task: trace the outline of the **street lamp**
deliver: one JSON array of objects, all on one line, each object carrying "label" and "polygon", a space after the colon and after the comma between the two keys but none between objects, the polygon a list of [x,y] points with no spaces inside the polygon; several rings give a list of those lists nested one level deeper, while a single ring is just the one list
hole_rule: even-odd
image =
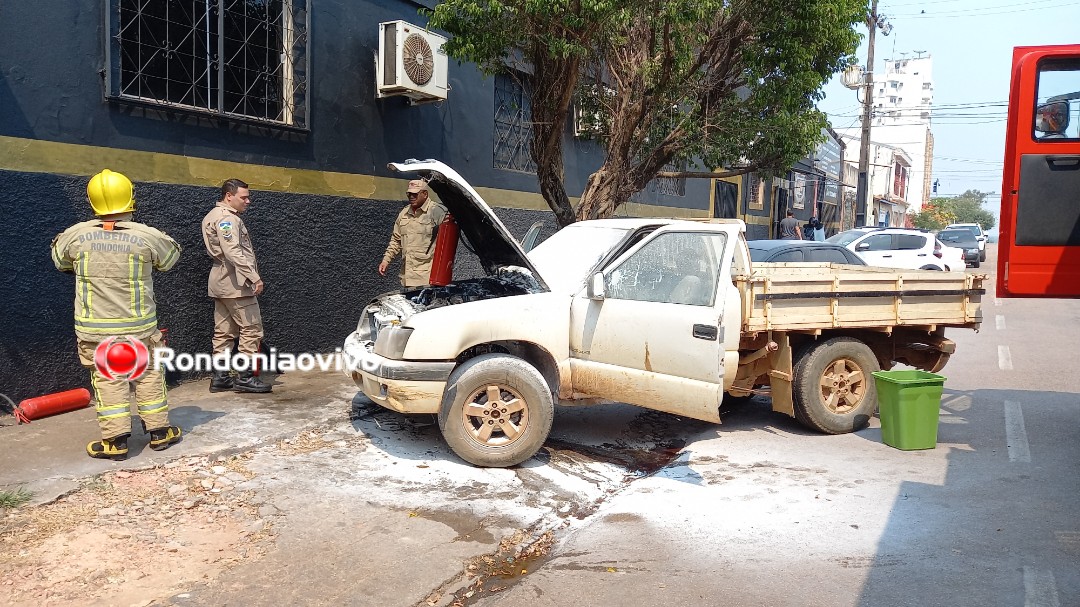
[{"label": "street lamp", "polygon": [[873,218],[872,198],[869,193],[868,182],[870,136],[873,93],[873,73],[876,29],[881,29],[884,36],[888,36],[892,30],[892,26],[884,15],[879,15],[877,11],[878,0],[873,0],[865,22],[869,31],[866,69],[862,70],[855,66],[845,71],[841,79],[843,85],[850,89],[864,88],[860,149],[859,172],[856,193],[856,208],[864,208],[864,224],[877,225]]}]

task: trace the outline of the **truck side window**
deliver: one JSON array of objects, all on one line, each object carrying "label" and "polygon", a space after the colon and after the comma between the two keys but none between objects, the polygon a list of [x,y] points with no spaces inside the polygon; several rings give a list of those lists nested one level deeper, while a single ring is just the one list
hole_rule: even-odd
[{"label": "truck side window", "polygon": [[661,302],[707,306],[712,305],[716,293],[719,267],[727,235],[720,233],[681,232],[667,232],[654,238],[626,259],[607,275],[605,288],[608,298],[640,301]]},{"label": "truck side window", "polygon": [[1050,143],[1061,140],[1076,140],[1080,137],[1080,61],[1074,58],[1048,58],[1039,62],[1038,69],[1036,97],[1033,101],[1035,106],[1033,130],[1034,139]]}]

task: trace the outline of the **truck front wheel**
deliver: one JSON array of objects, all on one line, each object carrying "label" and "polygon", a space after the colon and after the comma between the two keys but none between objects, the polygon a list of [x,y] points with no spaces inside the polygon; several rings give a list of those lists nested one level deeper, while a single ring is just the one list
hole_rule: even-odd
[{"label": "truck front wheel", "polygon": [[794,366],[794,407],[796,419],[808,428],[831,434],[847,433],[866,427],[877,406],[876,388],[872,373],[881,369],[872,350],[861,341],[848,337],[837,337],[814,345],[804,352]]},{"label": "truck front wheel", "polygon": [[438,418],[440,430],[449,447],[461,458],[475,465],[489,467],[506,467],[518,464],[532,457],[542,446],[550,432],[554,413],[552,393],[540,372],[524,360],[504,354],[488,354],[471,359],[460,366],[451,374]]}]

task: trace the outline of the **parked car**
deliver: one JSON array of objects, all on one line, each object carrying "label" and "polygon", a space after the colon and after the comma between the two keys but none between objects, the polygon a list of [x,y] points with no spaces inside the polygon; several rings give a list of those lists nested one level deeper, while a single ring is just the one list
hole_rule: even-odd
[{"label": "parked car", "polygon": [[854,252],[843,245],[825,242],[790,240],[753,240],[748,242],[752,262],[822,262],[866,266],[865,261]]},{"label": "parked car", "polygon": [[982,229],[980,225],[976,223],[956,223],[946,226],[945,230],[958,229],[964,229],[970,231],[977,241],[980,254],[979,261],[986,261],[986,256],[985,245],[989,239],[987,235]]},{"label": "parked car", "polygon": [[844,246],[858,254],[869,266],[946,271],[963,271],[964,267],[961,251],[948,252],[941,242],[928,232],[918,230],[899,228],[878,228],[866,227],[844,231],[825,240],[828,242]]},{"label": "parked car", "polygon": [[980,251],[979,243],[973,233],[969,230],[961,228],[947,229],[940,231],[937,235],[938,240],[951,247],[962,249],[964,254],[964,263],[975,268],[980,267],[983,252]]}]

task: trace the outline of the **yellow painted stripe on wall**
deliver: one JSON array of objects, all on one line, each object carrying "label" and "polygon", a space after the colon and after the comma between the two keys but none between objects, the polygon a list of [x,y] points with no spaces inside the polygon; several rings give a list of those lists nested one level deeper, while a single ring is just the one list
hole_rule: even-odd
[{"label": "yellow painted stripe on wall", "polygon": [[[134,181],[217,187],[227,178],[240,178],[255,190],[387,200],[404,200],[405,180],[371,175],[270,166],[151,152],[0,136],[0,170],[68,175],[89,177],[106,168],[123,173]],[[477,191],[491,207],[549,211],[542,196],[536,193],[495,188],[477,187]],[[708,210],[695,210],[627,202],[616,214],[620,216],[664,217],[692,217],[707,216]],[[577,197],[570,199],[572,204],[577,205]]]}]

